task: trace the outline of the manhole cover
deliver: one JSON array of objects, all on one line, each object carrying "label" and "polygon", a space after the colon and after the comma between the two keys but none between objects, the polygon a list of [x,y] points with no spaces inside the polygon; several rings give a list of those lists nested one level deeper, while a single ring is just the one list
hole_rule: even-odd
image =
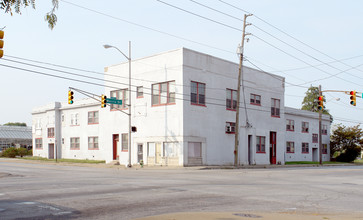
[{"label": "manhole cover", "polygon": [[262,216],[260,216],[252,214],[238,213],[236,213],[232,215],[243,217],[252,218],[262,218]]}]

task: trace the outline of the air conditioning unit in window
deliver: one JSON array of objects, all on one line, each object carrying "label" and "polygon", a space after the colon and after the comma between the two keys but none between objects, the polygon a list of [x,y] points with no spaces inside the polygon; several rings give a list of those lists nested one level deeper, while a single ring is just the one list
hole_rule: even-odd
[{"label": "air conditioning unit in window", "polygon": [[233,126],[226,126],[226,133],[231,133],[235,132],[235,127]]}]

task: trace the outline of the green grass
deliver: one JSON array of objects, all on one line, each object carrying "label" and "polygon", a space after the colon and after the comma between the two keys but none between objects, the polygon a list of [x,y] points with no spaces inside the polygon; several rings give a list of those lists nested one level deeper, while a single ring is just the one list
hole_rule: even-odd
[{"label": "green grass", "polygon": [[[76,163],[87,163],[94,164],[105,163],[105,161],[103,160],[87,160],[77,159],[58,159],[57,162],[61,162]],[[54,159],[50,159],[39,157],[24,157],[20,159],[32,160],[41,161],[56,162],[56,160]]]},{"label": "green grass", "polygon": [[354,163],[359,164],[363,164],[363,159],[359,159],[361,160],[355,160]]}]

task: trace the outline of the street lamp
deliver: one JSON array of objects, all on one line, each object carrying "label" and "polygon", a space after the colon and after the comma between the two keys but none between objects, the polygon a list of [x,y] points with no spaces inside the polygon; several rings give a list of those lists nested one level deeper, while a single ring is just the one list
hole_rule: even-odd
[{"label": "street lamp", "polygon": [[129,61],[129,92],[129,97],[128,110],[129,108],[128,116],[129,120],[128,139],[128,150],[129,154],[128,163],[128,167],[129,167],[133,166],[131,164],[131,41],[129,41],[129,56],[127,56],[120,50],[116,47],[111,45],[106,45],[108,44],[103,45],[105,49],[112,48],[113,48],[117,50]]}]

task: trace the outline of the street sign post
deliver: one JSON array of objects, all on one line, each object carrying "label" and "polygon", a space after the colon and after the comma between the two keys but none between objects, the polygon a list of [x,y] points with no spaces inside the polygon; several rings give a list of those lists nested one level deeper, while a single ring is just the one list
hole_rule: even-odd
[{"label": "street sign post", "polygon": [[108,98],[106,99],[108,104],[113,104],[122,105],[122,100],[119,100],[115,98]]}]

